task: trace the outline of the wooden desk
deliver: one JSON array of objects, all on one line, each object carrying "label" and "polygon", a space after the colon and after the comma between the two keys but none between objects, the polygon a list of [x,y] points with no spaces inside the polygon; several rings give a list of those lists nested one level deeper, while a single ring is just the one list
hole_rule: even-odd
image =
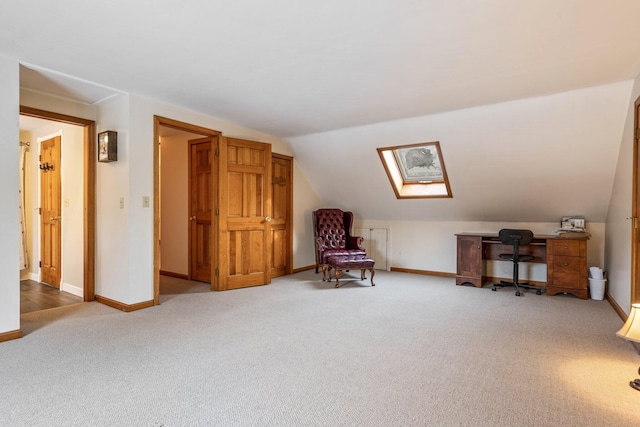
[{"label": "wooden desk", "polygon": [[[587,272],[587,248],[586,244],[588,237],[563,234],[562,236],[548,235],[535,235],[531,244],[520,248],[520,254],[534,255],[533,263],[545,263],[547,267],[547,274],[546,291],[547,295],[555,295],[559,293],[571,293],[582,299],[588,299]],[[468,283],[481,288],[488,280],[492,282],[499,281],[494,278],[488,278],[485,274],[484,260],[499,260],[499,253],[509,253],[513,251],[512,246],[502,244],[498,238],[498,233],[458,233],[457,238],[457,262],[456,285]]]}]

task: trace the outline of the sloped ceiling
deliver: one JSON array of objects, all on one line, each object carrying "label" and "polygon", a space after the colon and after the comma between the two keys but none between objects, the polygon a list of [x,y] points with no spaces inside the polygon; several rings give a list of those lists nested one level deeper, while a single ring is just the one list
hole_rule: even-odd
[{"label": "sloped ceiling", "polygon": [[[5,4],[0,18],[0,54],[20,60],[22,88],[92,104],[124,90],[289,139],[303,171],[325,204],[348,207],[359,212],[361,218],[421,220],[556,221],[561,215],[584,214],[591,222],[605,219],[632,79],[640,73],[640,40],[636,30],[640,17],[639,0],[598,1],[570,0],[539,0],[520,3],[508,0],[381,0],[269,1],[181,0],[83,2],[75,0],[35,0]],[[376,147],[440,140],[454,195],[453,199],[396,201],[377,157]]]},{"label": "sloped ceiling", "polygon": [[[146,96],[283,137],[313,133],[441,112],[599,85],[634,78],[640,70],[640,41],[636,30],[640,17],[640,4],[637,0],[597,1],[571,0],[541,0],[521,2],[506,0],[352,0],[296,1],[159,0],[151,1],[112,0],[100,2],[35,0],[3,3],[0,19],[0,53],[30,66],[42,67],[89,82]],[[39,76],[32,76],[24,85],[36,84]],[[65,87],[66,96],[73,96],[73,88]]]}]

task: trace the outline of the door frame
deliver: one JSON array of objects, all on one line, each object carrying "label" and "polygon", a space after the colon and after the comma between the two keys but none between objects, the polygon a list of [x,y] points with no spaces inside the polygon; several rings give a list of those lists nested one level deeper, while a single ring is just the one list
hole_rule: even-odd
[{"label": "door frame", "polygon": [[[215,130],[187,123],[156,115],[154,115],[153,131],[154,135],[153,154],[153,213],[154,217],[153,242],[153,275],[154,297],[154,305],[160,305],[160,289],[159,285],[160,277],[160,243],[159,239],[160,223],[159,188],[160,172],[159,158],[160,150],[160,127],[166,127],[178,130],[201,135],[207,137],[215,138],[221,135],[220,131]],[[212,222],[210,241],[215,242],[217,230],[217,217],[215,227]],[[215,268],[212,268],[211,287],[217,285],[215,273]],[[212,176],[217,167],[218,157],[214,156],[212,163]],[[212,266],[217,263],[217,258],[212,261]],[[215,259],[215,254],[213,251],[212,255]]]},{"label": "door frame", "polygon": [[633,177],[631,231],[632,240],[631,257],[631,283],[630,300],[631,304],[640,303],[640,262],[639,258],[640,234],[639,222],[640,208],[640,175],[639,171],[640,163],[638,156],[640,156],[640,142],[639,138],[640,116],[639,112],[640,106],[640,96],[634,101],[634,117],[633,140]]},{"label": "door frame", "polygon": [[83,251],[83,298],[85,302],[95,300],[95,251],[96,199],[96,163],[97,149],[95,149],[96,131],[95,121],[25,106],[21,105],[19,114],[21,115],[74,125],[82,126],[84,130],[83,177]]}]

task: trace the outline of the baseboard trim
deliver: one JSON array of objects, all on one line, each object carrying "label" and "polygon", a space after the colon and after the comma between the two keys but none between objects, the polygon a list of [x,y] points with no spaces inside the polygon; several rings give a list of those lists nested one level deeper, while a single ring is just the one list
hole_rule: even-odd
[{"label": "baseboard trim", "polygon": [[310,270],[315,269],[315,265],[310,265],[308,266],[302,267],[293,269],[292,271],[294,274],[297,273],[304,271],[306,271]]},{"label": "baseboard trim", "polygon": [[188,275],[179,273],[169,272],[171,271],[160,270],[159,273],[160,275],[178,278],[188,280]]},{"label": "baseboard trim", "polygon": [[84,292],[83,288],[82,288],[66,283],[63,282],[61,285],[61,290],[83,298],[84,296]]},{"label": "baseboard trim", "polygon": [[[494,283],[499,284],[501,280],[512,281],[512,278],[506,277],[508,278],[502,277],[503,278],[495,277],[485,277],[485,284],[490,283]],[[527,283],[533,286],[538,286],[544,288],[546,288],[547,284],[546,282],[532,281],[534,280],[524,279],[520,279],[524,282],[522,283]]]},{"label": "baseboard trim", "polygon": [[626,322],[628,316],[611,295],[607,292],[605,296],[605,298],[610,304],[613,308],[615,312],[619,315],[623,322]]},{"label": "baseboard trim", "polygon": [[22,338],[22,333],[20,329],[16,330],[2,333],[0,333],[0,342],[3,342],[12,340]]},{"label": "baseboard trim", "polygon": [[130,312],[139,310],[147,308],[154,306],[154,301],[152,300],[147,301],[130,305],[119,302],[102,296],[96,295],[95,300],[100,303],[125,312]]},{"label": "baseboard trim", "polygon": [[457,277],[455,273],[451,273],[425,270],[411,269],[395,267],[391,267],[389,271],[396,272],[400,272],[416,274],[435,276],[442,277],[453,278]]}]

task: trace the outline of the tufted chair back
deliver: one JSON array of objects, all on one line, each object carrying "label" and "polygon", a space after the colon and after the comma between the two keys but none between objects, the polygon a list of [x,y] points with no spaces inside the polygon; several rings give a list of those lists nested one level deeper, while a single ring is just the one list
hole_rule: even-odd
[{"label": "tufted chair back", "polygon": [[351,236],[353,220],[353,213],[343,211],[339,209],[329,209],[325,208],[313,211],[313,221],[314,235],[316,247],[316,274],[318,271],[318,266],[325,263],[328,256],[337,254],[341,255],[351,254],[364,255],[365,253],[361,245],[363,238]]},{"label": "tufted chair back", "polygon": [[[316,211],[315,210],[316,221],[314,224],[316,227],[316,236],[322,238],[322,249],[344,249],[346,246],[346,237],[347,233],[345,229],[345,212],[338,209],[321,209]],[[352,220],[352,213],[348,212],[351,216]]]}]

